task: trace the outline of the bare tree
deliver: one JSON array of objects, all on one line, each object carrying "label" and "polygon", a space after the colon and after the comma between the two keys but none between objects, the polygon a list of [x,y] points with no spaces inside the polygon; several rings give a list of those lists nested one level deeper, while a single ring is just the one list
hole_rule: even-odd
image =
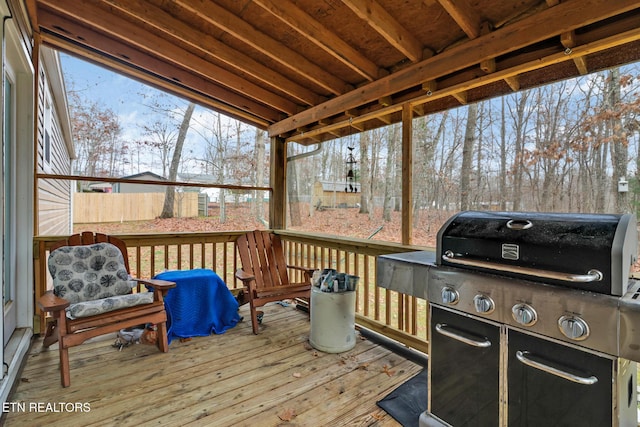
[{"label": "bare tree", "polygon": [[385,174],[384,192],[383,211],[383,219],[389,223],[391,220],[391,213],[393,206],[393,198],[395,195],[394,179],[396,175],[394,169],[395,164],[396,146],[399,145],[397,140],[399,127],[398,125],[393,125],[387,135],[387,144]]},{"label": "bare tree", "polygon": [[[266,149],[265,144],[265,132],[257,128],[255,130],[255,178],[254,185],[263,187],[265,174],[264,167],[266,163],[266,157],[265,153]],[[264,214],[264,196],[262,191],[254,191],[255,196],[254,199],[254,206],[255,218],[259,221],[265,223]]]},{"label": "bare tree", "polygon": [[96,102],[83,99],[76,92],[71,92],[69,97],[71,122],[72,130],[76,147],[77,160],[75,162],[76,172],[89,176],[112,176],[116,173],[117,167],[114,160],[126,155],[127,147],[123,145],[120,138],[122,131],[117,115],[110,109],[102,106]]},{"label": "bare tree", "polygon": [[[169,170],[169,181],[176,181],[178,168],[179,168],[182,151],[193,113],[195,107],[195,103],[189,103],[185,111],[179,130],[178,135],[174,149],[172,159]],[[166,187],[165,197],[161,218],[174,218],[175,186],[171,185]]]},{"label": "bare tree", "polygon": [[138,143],[145,145],[152,153],[160,155],[160,162],[162,169],[162,176],[167,177],[170,164],[169,160],[174,150],[177,139],[177,130],[174,123],[168,121],[166,115],[149,124],[142,125],[146,139]]},{"label": "bare tree", "polygon": [[515,95],[513,101],[507,104],[508,108],[513,124],[513,143],[515,147],[515,156],[512,167],[511,172],[514,178],[513,191],[513,209],[517,211],[522,209],[522,182],[524,171],[524,149],[527,132],[527,125],[531,112],[528,107],[529,91],[525,91]]},{"label": "bare tree", "polygon": [[472,104],[468,106],[467,112],[468,110],[464,139],[462,154],[462,161],[460,175],[460,210],[467,210],[470,208],[469,197],[471,189],[470,186],[470,177],[472,173],[471,165],[474,152],[474,142],[476,138],[475,134],[478,108],[477,104]]},{"label": "bare tree", "polygon": [[370,201],[372,189],[371,188],[371,177],[369,163],[370,165],[369,148],[369,139],[367,131],[359,133],[360,141],[360,155],[361,159],[360,161],[361,193],[359,214],[370,214]]},{"label": "bare tree", "polygon": [[621,97],[621,82],[620,69],[616,67],[610,71],[607,87],[606,100],[606,104],[609,110],[615,113],[608,115],[608,126],[611,137],[611,155],[613,166],[613,174],[612,178],[613,186],[613,194],[615,202],[615,211],[621,213],[627,213],[630,209],[627,192],[619,192],[616,183],[627,177],[628,147],[628,142],[623,124],[622,109],[620,109]]}]

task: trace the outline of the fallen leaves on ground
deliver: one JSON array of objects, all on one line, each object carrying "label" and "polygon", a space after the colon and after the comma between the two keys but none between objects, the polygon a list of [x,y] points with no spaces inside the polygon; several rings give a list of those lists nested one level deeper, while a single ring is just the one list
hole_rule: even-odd
[{"label": "fallen leaves on ground", "polygon": [[283,421],[290,421],[294,418],[296,417],[296,413],[294,409],[290,408],[288,408],[284,410],[277,416]]},{"label": "fallen leaves on ground", "polygon": [[[230,205],[226,209],[226,218],[224,223],[220,223],[219,208],[210,208],[208,217],[186,218],[173,218],[132,221],[125,221],[117,223],[73,224],[75,233],[89,230],[109,234],[184,232],[210,232],[261,229],[266,228],[264,224],[256,220],[250,204]],[[401,234],[401,212],[392,212],[392,221],[383,221],[382,216],[382,208],[374,208],[371,215],[359,213],[359,208],[331,209],[309,212],[308,204],[302,204],[301,211],[300,225],[289,228],[306,232],[326,233],[328,229],[334,235],[394,242],[399,242]],[[414,220],[416,224],[413,231],[413,243],[417,245],[435,246],[436,235],[439,228],[453,212],[443,211],[428,211]]]},{"label": "fallen leaves on ground", "polygon": [[391,368],[387,365],[384,365],[383,368],[382,372],[386,373],[389,377],[393,376],[395,373],[396,372],[389,369]]},{"label": "fallen leaves on ground", "polygon": [[382,420],[385,416],[385,413],[381,412],[382,411],[378,411],[372,414],[371,413],[372,418],[378,421]]}]

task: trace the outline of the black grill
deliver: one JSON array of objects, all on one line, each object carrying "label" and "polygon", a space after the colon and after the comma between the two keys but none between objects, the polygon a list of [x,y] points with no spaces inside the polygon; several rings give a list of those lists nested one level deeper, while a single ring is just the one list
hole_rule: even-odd
[{"label": "black grill", "polygon": [[464,211],[454,216],[438,231],[436,264],[488,272],[611,295],[620,296],[625,295],[631,266],[637,261],[637,238],[636,221],[634,215],[507,212]]}]

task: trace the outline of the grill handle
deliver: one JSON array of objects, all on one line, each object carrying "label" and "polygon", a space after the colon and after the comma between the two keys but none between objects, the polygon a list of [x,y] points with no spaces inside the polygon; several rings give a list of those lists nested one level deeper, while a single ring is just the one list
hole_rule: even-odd
[{"label": "grill handle", "polygon": [[487,261],[477,260],[466,258],[455,254],[451,251],[446,251],[442,256],[442,260],[452,264],[489,269],[502,272],[506,272],[520,274],[537,277],[557,280],[575,283],[587,283],[599,281],[603,280],[603,275],[599,270],[593,269],[589,270],[586,274],[572,274],[547,270],[535,269],[526,267],[511,265],[495,263]]},{"label": "grill handle", "polygon": [[452,328],[445,324],[438,323],[435,327],[435,330],[442,335],[454,339],[463,343],[474,347],[483,348],[487,348],[491,346],[491,342],[486,339],[482,340],[478,340],[460,331],[454,332],[454,328]]},{"label": "grill handle", "polygon": [[517,230],[526,230],[532,227],[533,227],[533,223],[531,221],[527,220],[509,220],[506,225],[508,229]]},{"label": "grill handle", "polygon": [[537,360],[534,360],[530,357],[539,358],[526,351],[517,350],[516,353],[516,358],[524,364],[531,367],[579,384],[588,385],[592,385],[598,382],[598,378],[594,376],[585,377],[573,374],[559,368],[554,367],[547,363],[543,363]]}]

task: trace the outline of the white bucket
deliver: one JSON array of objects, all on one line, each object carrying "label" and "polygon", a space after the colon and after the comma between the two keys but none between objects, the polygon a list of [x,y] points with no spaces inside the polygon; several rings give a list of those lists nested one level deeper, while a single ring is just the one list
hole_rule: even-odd
[{"label": "white bucket", "polygon": [[311,327],[309,339],[311,346],[321,351],[329,353],[340,353],[351,349],[356,345],[355,336],[355,291],[335,292],[322,292],[316,287],[312,287],[310,307],[310,317]]}]

